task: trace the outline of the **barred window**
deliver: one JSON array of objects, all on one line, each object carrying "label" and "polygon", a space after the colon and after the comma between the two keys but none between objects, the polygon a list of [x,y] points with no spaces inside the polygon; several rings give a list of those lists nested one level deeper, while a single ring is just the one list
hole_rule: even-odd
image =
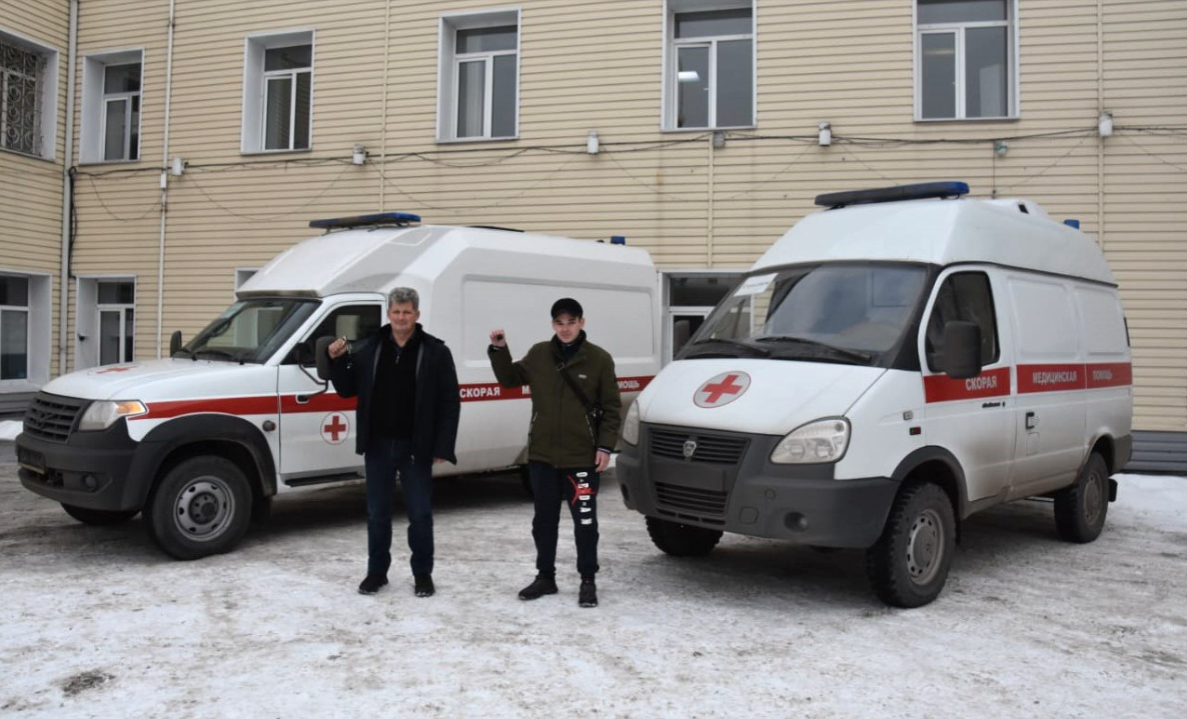
[{"label": "barred window", "polygon": [[0,35],[0,148],[31,155],[42,155],[40,83],[46,69],[46,58],[38,53],[18,46]]}]

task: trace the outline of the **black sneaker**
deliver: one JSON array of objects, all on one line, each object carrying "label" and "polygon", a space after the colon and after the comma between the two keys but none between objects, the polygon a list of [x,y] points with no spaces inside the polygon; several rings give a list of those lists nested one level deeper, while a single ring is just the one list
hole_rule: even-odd
[{"label": "black sneaker", "polygon": [[598,603],[595,583],[593,579],[583,579],[580,586],[578,603],[580,607],[587,608],[597,607]]},{"label": "black sneaker", "polygon": [[542,574],[538,574],[534,581],[518,593],[519,599],[527,601],[534,600],[546,595],[556,594],[558,590],[554,577]]},{"label": "black sneaker", "polygon": [[433,596],[435,593],[435,587],[431,575],[425,574],[415,575],[415,596],[424,598]]},{"label": "black sneaker", "polygon": [[366,595],[375,595],[381,587],[388,584],[387,578],[381,576],[368,574],[358,587],[358,593]]}]

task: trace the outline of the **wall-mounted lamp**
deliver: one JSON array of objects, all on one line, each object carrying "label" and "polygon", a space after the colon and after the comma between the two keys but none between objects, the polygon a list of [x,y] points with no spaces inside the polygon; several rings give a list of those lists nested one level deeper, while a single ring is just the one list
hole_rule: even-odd
[{"label": "wall-mounted lamp", "polygon": [[1000,157],[1005,156],[1008,151],[1009,147],[1008,143],[1004,140],[994,140],[994,151],[996,155]]},{"label": "wall-mounted lamp", "polygon": [[353,145],[352,156],[352,164],[358,166],[365,164],[367,157],[367,151],[365,145],[361,143],[356,143]]},{"label": "wall-mounted lamp", "polygon": [[182,176],[184,174],[187,163],[179,156],[175,156],[172,160],[171,169],[171,174],[176,177]]},{"label": "wall-mounted lamp", "polygon": [[1112,112],[1105,110],[1100,113],[1098,124],[1098,131],[1099,137],[1104,138],[1110,137],[1113,133],[1114,128]]},{"label": "wall-mounted lamp", "polygon": [[600,146],[599,137],[597,131],[591,130],[587,134],[586,152],[591,155],[599,154],[600,150]]},{"label": "wall-mounted lamp", "polygon": [[832,135],[830,122],[819,122],[818,144],[822,147],[827,147],[831,145],[832,141]]},{"label": "wall-mounted lamp", "polygon": [[726,139],[725,132],[720,130],[714,132],[712,136],[712,146],[716,149],[720,149],[724,147],[726,143]]}]

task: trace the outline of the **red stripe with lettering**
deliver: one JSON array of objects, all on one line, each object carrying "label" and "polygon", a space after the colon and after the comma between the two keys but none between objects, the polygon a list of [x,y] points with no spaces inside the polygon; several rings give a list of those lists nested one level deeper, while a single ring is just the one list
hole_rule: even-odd
[{"label": "red stripe with lettering", "polygon": [[1132,385],[1132,365],[1128,363],[1099,363],[1086,365],[1087,385],[1089,389],[1119,386],[1127,386]]},{"label": "red stripe with lettering", "polygon": [[944,375],[929,375],[924,377],[925,402],[930,403],[1001,396],[1011,394],[1010,367],[1004,367],[985,371],[976,377],[967,379],[954,379]]},{"label": "red stripe with lettering", "polygon": [[1085,364],[1039,364],[1034,365],[1018,365],[1018,394],[1060,391],[1082,390],[1086,388],[1085,371]]},{"label": "red stripe with lettering", "polygon": [[[192,414],[211,413],[238,415],[252,415],[277,414],[278,402],[276,395],[255,397],[207,398],[170,401],[147,402],[148,412],[130,420],[166,419]],[[279,396],[279,412],[284,413],[310,413],[355,411],[357,407],[357,398],[342,398],[332,391],[309,396],[309,401],[302,403],[297,401],[297,397],[305,395],[288,394]],[[461,402],[519,399],[531,396],[527,387],[505,388],[496,383],[473,383],[459,386]],[[620,391],[630,392],[641,391],[653,380],[654,376],[620,377],[618,383]]]}]

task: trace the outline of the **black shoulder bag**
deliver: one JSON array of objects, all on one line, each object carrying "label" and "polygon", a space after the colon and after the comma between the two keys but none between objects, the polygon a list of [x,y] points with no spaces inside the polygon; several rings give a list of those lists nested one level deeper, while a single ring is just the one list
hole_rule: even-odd
[{"label": "black shoulder bag", "polygon": [[556,366],[558,372],[585,408],[587,416],[596,444],[600,428],[600,423],[604,415],[604,410],[600,404],[591,401],[569,373],[567,365],[559,361]]}]

